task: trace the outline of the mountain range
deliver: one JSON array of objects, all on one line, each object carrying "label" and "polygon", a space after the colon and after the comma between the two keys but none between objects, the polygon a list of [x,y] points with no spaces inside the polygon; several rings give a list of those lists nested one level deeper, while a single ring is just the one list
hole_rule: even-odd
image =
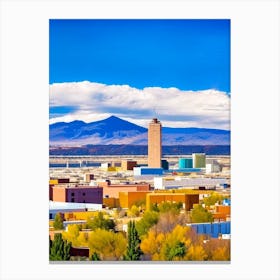
[{"label": "mountain range", "polygon": [[[147,145],[147,128],[142,127],[114,116],[109,117],[109,118],[95,122],[87,123],[78,120],[68,123],[62,122],[54,123],[49,126],[49,135],[50,145],[84,145],[88,144],[99,145],[118,145],[122,144],[129,145]],[[199,128],[176,128],[162,127],[162,145],[230,145],[230,131],[226,130]]]}]

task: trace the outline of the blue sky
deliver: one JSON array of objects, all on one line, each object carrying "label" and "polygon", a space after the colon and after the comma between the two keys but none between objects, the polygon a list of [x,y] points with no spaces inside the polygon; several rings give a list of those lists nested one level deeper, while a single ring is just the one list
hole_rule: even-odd
[{"label": "blue sky", "polygon": [[108,84],[127,84],[133,87],[140,88],[155,86],[164,87],[176,87],[183,90],[203,90],[213,88],[223,91],[230,92],[230,20],[224,20],[50,20],[50,83],[81,81],[85,80]]},{"label": "blue sky", "polygon": [[[208,113],[189,112],[181,112],[178,116],[177,126],[188,126],[192,125],[219,128],[221,121],[221,115],[217,121],[209,124],[198,122],[209,116],[209,111],[221,111],[221,102],[227,111],[227,104],[230,92],[230,20],[50,20],[49,71],[50,95],[50,118],[52,122],[79,118],[85,121],[93,121],[112,114],[131,120],[135,119],[137,124],[144,124],[147,119],[140,114],[155,111],[171,126],[175,126],[176,116],[170,116],[167,112],[175,108],[176,104],[171,108],[167,108],[175,88],[180,91],[177,105],[181,106],[180,101],[192,102],[195,97],[183,99],[190,92],[204,92],[204,99],[199,95],[202,106]],[[144,107],[143,102],[134,111],[140,110],[134,114],[125,112],[125,107],[131,105],[125,103],[132,95],[136,98],[134,103],[139,103],[139,99],[144,91],[152,96],[156,92],[149,88],[163,90],[159,98],[164,98],[168,104],[163,104],[154,98],[146,99],[150,104],[149,108]],[[125,95],[124,108],[115,109],[114,104],[102,103],[114,90],[114,95],[120,99]],[[218,108],[205,108],[203,104],[209,100],[209,92],[223,92],[222,102],[214,93]],[[226,111],[223,127],[230,121]],[[112,86],[120,86],[113,90]],[[85,99],[89,103],[85,107]],[[198,120],[191,123],[192,118]],[[91,98],[87,99],[90,91]],[[59,86],[60,93],[57,92]]]}]

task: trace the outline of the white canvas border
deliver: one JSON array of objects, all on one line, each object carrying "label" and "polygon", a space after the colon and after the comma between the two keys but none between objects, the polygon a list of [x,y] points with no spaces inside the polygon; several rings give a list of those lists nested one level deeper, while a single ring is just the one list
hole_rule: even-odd
[{"label": "white canvas border", "polygon": [[[185,276],[189,279],[265,279],[279,279],[279,170],[279,14],[279,1],[113,1],[25,1],[1,0],[1,197],[1,256],[0,279],[9,279],[112,279],[151,278],[160,279],[181,278]],[[232,260],[230,265],[150,265],[48,265],[48,191],[47,187],[48,177],[48,18],[231,18],[231,34],[232,46],[231,57],[232,67],[231,82],[232,114],[231,118],[232,130],[232,211]]]}]

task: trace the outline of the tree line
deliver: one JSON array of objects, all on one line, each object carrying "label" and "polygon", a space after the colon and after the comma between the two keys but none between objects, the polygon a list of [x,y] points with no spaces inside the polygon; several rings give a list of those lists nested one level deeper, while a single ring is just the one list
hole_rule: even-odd
[{"label": "tree line", "polygon": [[[127,231],[116,231],[116,223],[113,219],[107,218],[101,211],[95,216],[87,219],[85,225],[68,225],[68,230],[55,235],[54,240],[50,242],[50,260],[63,260],[70,259],[69,252],[69,246],[80,247],[88,247],[90,251],[90,260],[94,261],[105,260],[135,261],[142,260],[177,261],[226,261],[230,260],[230,240],[222,240],[209,238],[209,236],[198,235],[192,228],[185,225],[190,222],[205,222],[212,221],[213,217],[207,210],[200,205],[196,205],[191,213],[181,212],[182,206],[180,203],[166,203],[154,205],[150,211],[145,211],[139,221],[134,221],[132,217],[127,226]],[[61,229],[63,228],[63,221],[61,215],[57,214],[54,223],[54,227]],[[134,206],[131,212],[138,214]]]}]

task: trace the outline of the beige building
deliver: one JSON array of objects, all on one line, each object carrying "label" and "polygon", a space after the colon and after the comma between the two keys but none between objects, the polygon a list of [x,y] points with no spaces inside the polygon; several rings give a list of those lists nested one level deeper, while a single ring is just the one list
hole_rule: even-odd
[{"label": "beige building", "polygon": [[205,168],[206,166],[206,154],[204,153],[194,153],[192,154],[193,164],[193,168]]},{"label": "beige building", "polygon": [[151,168],[161,168],[162,147],[161,123],[159,122],[157,118],[153,118],[149,125],[148,132],[148,167]]}]

